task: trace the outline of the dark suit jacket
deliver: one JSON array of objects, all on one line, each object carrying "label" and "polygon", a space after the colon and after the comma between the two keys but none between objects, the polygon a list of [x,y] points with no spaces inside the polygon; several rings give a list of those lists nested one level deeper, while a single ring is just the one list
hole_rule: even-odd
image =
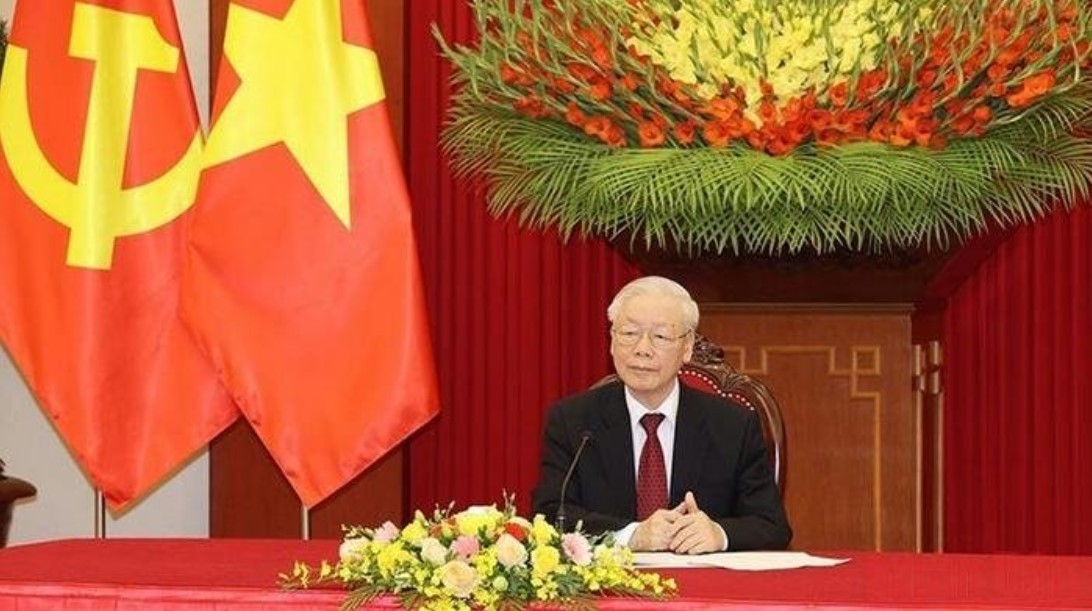
[{"label": "dark suit jacket", "polygon": [[[793,536],[769,464],[757,415],[747,409],[681,384],[669,499],[672,507],[682,502],[687,491],[693,492],[700,508],[723,527],[729,537],[729,550],[785,549]],[[572,526],[580,519],[589,535],[619,529],[636,520],[636,492],[633,442],[622,382],[615,382],[563,400],[551,407],[547,416],[540,479],[532,497],[534,513],[543,513],[551,522],[556,518],[562,482],[585,430],[594,435],[585,448],[566,491],[566,522]]]}]

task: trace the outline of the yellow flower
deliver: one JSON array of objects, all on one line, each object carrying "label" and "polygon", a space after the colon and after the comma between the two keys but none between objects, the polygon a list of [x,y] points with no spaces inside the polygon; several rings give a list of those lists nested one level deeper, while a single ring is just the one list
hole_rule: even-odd
[{"label": "yellow flower", "polygon": [[455,520],[459,534],[470,536],[477,536],[483,532],[492,533],[498,527],[504,515],[494,506],[487,507],[477,507],[469,509],[456,515]]},{"label": "yellow flower", "polygon": [[547,545],[554,541],[558,536],[556,529],[550,524],[545,519],[542,515],[536,515],[532,524],[531,531],[531,535],[535,543],[540,546]]},{"label": "yellow flower", "polygon": [[412,555],[407,552],[400,541],[397,541],[382,547],[379,551],[376,558],[376,563],[381,572],[388,575],[394,571],[399,564],[412,560]]},{"label": "yellow flower", "polygon": [[712,99],[724,86],[744,88],[750,105],[760,98],[760,80],[768,80],[780,101],[801,95],[811,87],[822,91],[828,84],[875,67],[883,51],[883,38],[878,32],[887,32],[901,16],[899,6],[891,0],[855,0],[845,3],[815,3],[809,0],[745,0],[734,2],[711,0],[692,0],[676,9],[666,3],[649,5],[657,19],[640,16],[632,29],[634,33],[626,42],[677,81],[695,86],[694,93],[699,99]]},{"label": "yellow flower", "polygon": [[560,553],[558,549],[554,547],[537,547],[531,554],[532,571],[535,576],[543,577],[555,571],[560,566]]},{"label": "yellow flower", "polygon": [[414,545],[420,544],[418,543],[427,536],[428,532],[424,525],[415,520],[404,527],[401,533],[401,539],[407,543]]}]

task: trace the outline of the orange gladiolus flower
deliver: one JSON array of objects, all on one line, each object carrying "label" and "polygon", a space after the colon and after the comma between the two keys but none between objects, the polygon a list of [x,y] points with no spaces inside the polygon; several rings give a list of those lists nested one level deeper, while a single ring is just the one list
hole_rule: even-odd
[{"label": "orange gladiolus flower", "polygon": [[568,79],[560,77],[553,77],[553,83],[554,87],[560,94],[571,94],[576,90],[576,86]]},{"label": "orange gladiolus flower", "polygon": [[830,111],[823,109],[813,109],[808,114],[808,121],[810,124],[812,129],[817,132],[824,130],[831,124],[832,117]]},{"label": "orange gladiolus flower", "polygon": [[780,138],[775,138],[767,143],[766,149],[771,155],[780,156],[786,154],[795,148],[795,144]]},{"label": "orange gladiolus flower", "polygon": [[604,116],[596,116],[588,119],[584,124],[584,130],[587,135],[595,137],[603,137],[613,125],[610,119]]},{"label": "orange gladiolus flower", "polygon": [[540,118],[548,116],[550,114],[549,110],[541,99],[534,95],[529,95],[521,98],[514,103],[515,110],[532,118]]},{"label": "orange gladiolus flower", "polygon": [[1055,77],[1053,73],[1049,71],[1043,71],[1029,77],[1020,85],[1016,92],[1012,93],[1005,98],[1011,107],[1017,108],[1029,105],[1035,100],[1048,92],[1055,85]]},{"label": "orange gladiolus flower", "polygon": [[828,90],[827,94],[832,105],[836,107],[844,107],[848,102],[848,83],[844,81],[835,84]]},{"label": "orange gladiolus flower", "polygon": [[1024,81],[1023,85],[1031,93],[1037,96],[1045,95],[1054,85],[1056,81],[1053,71],[1044,71],[1035,74],[1029,77]]},{"label": "orange gladiolus flower", "polygon": [[935,84],[937,77],[937,71],[933,69],[926,69],[917,73],[916,78],[916,82],[919,87],[926,88],[930,88]]},{"label": "orange gladiolus flower", "polygon": [[706,114],[718,120],[725,120],[738,115],[741,109],[740,104],[733,97],[717,97],[706,103],[702,110],[704,114]]},{"label": "orange gladiolus flower", "polygon": [[598,101],[603,101],[609,99],[612,94],[612,86],[610,80],[604,77],[596,76],[589,85],[589,96]]},{"label": "orange gladiolus flower", "polygon": [[614,147],[621,147],[626,145],[627,143],[624,130],[618,126],[612,123],[608,129],[606,134],[602,138],[607,145]]},{"label": "orange gladiolus flower", "polygon": [[565,116],[568,123],[578,127],[582,127],[587,119],[586,114],[579,108],[575,102],[569,102]]},{"label": "orange gladiolus flower", "polygon": [[666,141],[666,135],[660,125],[653,121],[642,121],[638,126],[638,134],[641,147],[650,148],[660,146]]},{"label": "orange gladiolus flower", "polygon": [[726,146],[732,140],[732,130],[725,121],[709,121],[704,126],[702,132],[704,139],[710,146],[718,148]]},{"label": "orange gladiolus flower", "polygon": [[687,119],[675,125],[673,129],[673,133],[676,141],[680,144],[687,145],[694,143],[697,124],[691,119]]},{"label": "orange gladiolus flower", "polygon": [[867,100],[877,93],[885,85],[887,78],[887,74],[879,70],[874,70],[862,73],[858,81],[857,96],[857,100]]}]

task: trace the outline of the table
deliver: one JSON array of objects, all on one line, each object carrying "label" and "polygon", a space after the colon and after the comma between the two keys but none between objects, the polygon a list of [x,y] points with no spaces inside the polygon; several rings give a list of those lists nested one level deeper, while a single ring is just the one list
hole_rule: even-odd
[{"label": "table", "polygon": [[[0,611],[68,610],[256,611],[261,610],[334,611],[345,596],[342,590],[330,588],[285,592],[276,586],[277,574],[289,571],[296,560],[317,564],[321,559],[336,559],[338,541],[195,539],[80,539],[25,545],[0,550]],[[1092,609],[1092,557],[1021,556],[847,552],[852,561],[836,567],[753,573],[711,569],[660,571],[677,579],[681,595],[666,602],[607,598],[598,605],[602,610],[655,609],[666,611],[732,609],[779,611],[802,609],[851,610],[880,609]],[[397,600],[384,598],[368,608],[397,609]]]}]

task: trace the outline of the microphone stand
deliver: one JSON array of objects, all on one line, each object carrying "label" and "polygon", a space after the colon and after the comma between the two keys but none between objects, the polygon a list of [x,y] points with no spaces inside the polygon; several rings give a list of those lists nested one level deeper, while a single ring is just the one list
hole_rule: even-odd
[{"label": "microphone stand", "polygon": [[571,461],[566,474],[563,480],[560,490],[560,498],[555,520],[555,526],[559,533],[564,533],[566,529],[566,524],[567,518],[565,508],[565,501],[567,492],[567,488],[574,472],[577,464],[586,446],[594,437],[593,433],[586,429],[582,434],[580,443]]}]

